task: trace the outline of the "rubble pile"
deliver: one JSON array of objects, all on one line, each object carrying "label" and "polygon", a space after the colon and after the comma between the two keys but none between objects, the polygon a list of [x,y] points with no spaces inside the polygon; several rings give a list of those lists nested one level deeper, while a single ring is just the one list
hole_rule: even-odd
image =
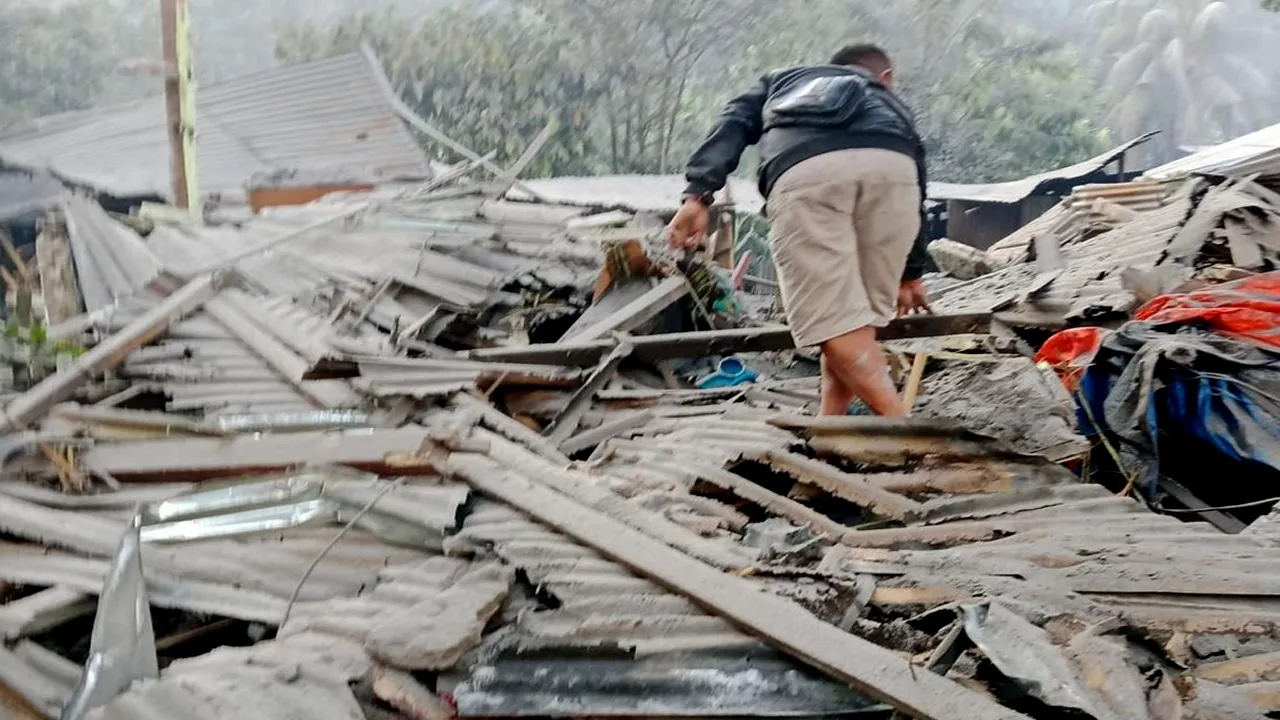
[{"label": "rubble pile", "polygon": [[[1082,481],[1077,471],[1092,445],[1077,433],[1072,397],[978,301],[1002,271],[943,297],[948,314],[899,320],[885,330],[905,394],[918,399],[916,419],[812,418],[819,390],[812,363],[791,348],[787,328],[753,319],[736,304],[732,277],[702,258],[670,259],[652,241],[661,219],[611,209],[504,200],[488,186],[441,182],[332,196],[305,206],[273,209],[238,226],[206,226],[155,216],[131,228],[86,199],[67,196],[40,239],[43,306],[77,309],[44,332],[85,349],[7,402],[0,500],[0,706],[16,717],[369,718],[838,715],[943,718],[1254,718],[1275,710],[1280,589],[1265,571],[1280,551],[1265,534],[1238,536],[1152,512],[1136,497]],[[1110,233],[1138,224],[1161,242],[1160,257],[1215,263],[1249,239],[1269,259],[1270,214],[1257,184],[1189,188]],[[1102,236],[1061,242],[1066,258],[1087,257]]]},{"label": "rubble pile", "polygon": [[[930,720],[1262,718],[1280,712],[1280,590],[1274,514],[1276,347],[1280,198],[1267,174],[1079,186],[1061,205],[985,251],[948,241],[932,248],[947,275],[931,279],[937,314],[899,318],[880,332],[913,419],[818,418],[818,363],[777,320],[772,267],[761,237],[736,238],[734,210],[722,197],[707,252],[674,257],[659,238],[682,182],[678,176],[518,180],[551,128],[510,169],[458,144],[403,107],[368,51],[201,89],[201,111],[224,109],[198,135],[204,216],[144,202],[168,192],[168,137],[158,101],[91,111],[0,139],[0,168],[54,176],[34,254],[5,246],[8,323],[0,355],[0,717],[76,720],[591,717],[912,717]],[[993,187],[938,187],[956,206],[1017,204],[1105,174],[1141,138],[1075,167]],[[411,130],[467,159],[453,168],[428,160]],[[759,209],[748,183],[729,188],[738,210]]]}]

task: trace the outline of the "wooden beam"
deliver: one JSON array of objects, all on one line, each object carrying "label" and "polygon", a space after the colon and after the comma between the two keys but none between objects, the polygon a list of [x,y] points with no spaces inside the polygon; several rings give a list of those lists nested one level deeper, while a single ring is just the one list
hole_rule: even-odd
[{"label": "wooden beam", "polygon": [[220,275],[208,274],[194,279],[78,359],[69,367],[49,377],[11,402],[0,415],[0,434],[10,433],[27,427],[45,414],[55,405],[68,399],[92,378],[118,366],[134,351],[164,334],[170,326],[200,307],[217,293],[221,280]]},{"label": "wooden beam", "polygon": [[[415,469],[392,464],[392,460],[415,456],[430,432],[422,427],[410,426],[402,429],[367,432],[310,432],[286,434],[249,435],[227,439],[178,439],[100,444],[89,449],[81,457],[85,466],[110,473],[115,478],[136,482],[150,481],[198,480],[274,472],[314,464],[337,464],[374,472],[394,471],[399,474],[414,474]],[[428,463],[415,470],[425,473],[432,472]]]},{"label": "wooden beam", "polygon": [[559,447],[576,433],[583,417],[589,409],[594,398],[616,375],[620,365],[630,355],[632,348],[627,343],[617,347],[596,369],[578,390],[574,393],[564,411],[553,421],[544,434],[547,439]]},{"label": "wooden beam", "polygon": [[1280,682],[1280,652],[1273,652],[1227,661],[1202,665],[1191,672],[1194,677],[1226,685],[1237,685],[1264,682]]},{"label": "wooden beam", "polygon": [[773,594],[748,579],[725,574],[689,556],[546,487],[515,474],[482,455],[456,453],[447,462],[451,471],[481,491],[497,498],[589,546],[652,581],[695,602],[699,606],[874,699],[923,720],[1009,720],[1026,717],[948,679],[915,668],[907,658],[851,634],[842,633],[793,602]]},{"label": "wooden beam", "polygon": [[[386,100],[394,113],[415,130],[450,149],[467,160],[476,163],[498,177],[502,176],[505,170],[493,162],[491,156],[483,156],[454,140],[427,122],[405,103],[388,78],[380,61],[370,46],[366,43],[361,45],[361,52],[367,59]],[[529,195],[539,202],[550,203],[545,196],[516,181],[514,187]]]},{"label": "wooden beam", "polygon": [[909,520],[918,514],[921,508],[919,503],[874,486],[857,476],[845,473],[825,463],[784,451],[769,451],[749,458],[766,464],[770,467],[790,475],[801,483],[817,487],[830,494],[868,510],[881,517],[901,521]]},{"label": "wooden beam", "polygon": [[166,124],[170,146],[171,190],[174,206],[198,212],[200,203],[195,156],[194,101],[189,32],[189,13],[187,0],[160,0],[160,11],[166,109]]},{"label": "wooden beam", "polygon": [[[789,328],[785,326],[765,327],[642,336],[627,339],[635,346],[635,359],[650,361],[787,350],[796,348]],[[473,351],[471,357],[481,360],[590,367],[610,352],[616,343],[610,340],[587,341],[484,349]],[[965,334],[982,334],[990,331],[993,316],[988,313],[954,315],[926,315],[897,318],[878,333],[879,341],[886,341]]]},{"label": "wooden beam", "polygon": [[571,329],[562,344],[578,344],[601,340],[617,332],[630,332],[657,316],[669,307],[691,292],[687,279],[682,275],[675,275],[664,280],[635,300],[596,323],[576,332]]}]

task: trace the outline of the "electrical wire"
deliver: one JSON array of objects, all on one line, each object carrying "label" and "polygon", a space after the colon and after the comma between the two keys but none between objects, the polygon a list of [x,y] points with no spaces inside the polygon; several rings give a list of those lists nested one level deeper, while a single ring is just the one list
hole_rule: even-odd
[{"label": "electrical wire", "polygon": [[362,518],[381,500],[392,491],[400,487],[406,482],[407,478],[400,478],[389,483],[376,494],[366,505],[362,507],[313,560],[299,580],[289,599],[279,627],[283,629],[287,623],[303,587],[320,563],[355,525]]}]

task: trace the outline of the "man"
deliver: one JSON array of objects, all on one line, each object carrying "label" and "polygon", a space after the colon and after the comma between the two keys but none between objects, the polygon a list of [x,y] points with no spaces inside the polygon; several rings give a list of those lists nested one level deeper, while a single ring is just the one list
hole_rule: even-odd
[{"label": "man", "polygon": [[822,347],[822,415],[845,415],[852,400],[859,397],[878,415],[900,417],[908,413],[889,376],[887,361],[876,341],[876,332],[895,315],[929,310],[922,281],[925,262],[922,211],[925,183],[924,150],[910,113],[894,93],[894,72],[887,52],[874,45],[852,45],[837,52],[829,65],[794,68],[768,74],[751,90],[730,102],[686,169],[688,185],[681,208],[668,230],[672,246],[687,249],[698,246],[709,227],[709,206],[749,146],[758,144],[762,162],[758,176],[773,228],[772,251],[779,275],[783,302],[797,347]]}]

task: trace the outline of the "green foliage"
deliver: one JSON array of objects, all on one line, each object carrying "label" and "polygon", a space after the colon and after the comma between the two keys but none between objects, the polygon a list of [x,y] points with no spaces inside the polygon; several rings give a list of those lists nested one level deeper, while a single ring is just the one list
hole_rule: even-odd
[{"label": "green foliage", "polygon": [[60,340],[50,342],[47,329],[39,323],[23,326],[11,318],[4,326],[0,338],[0,367],[6,371],[6,382],[10,382],[19,389],[25,389],[56,372],[60,364],[79,358],[87,352],[86,348],[77,344]]},{"label": "green foliage", "polygon": [[122,56],[113,33],[115,7],[97,0],[78,0],[51,8],[35,3],[0,0],[0,126],[27,118],[83,108],[110,99],[114,71]]},{"label": "green foliage", "polygon": [[[396,88],[422,116],[477,152],[497,151],[499,164],[511,163],[551,118],[560,128],[528,173],[677,172],[725,100],[771,68],[823,61],[841,44],[866,40],[882,43],[895,57],[900,90],[918,112],[938,180],[977,181],[1010,179],[1079,161],[1114,143],[1155,128],[1167,131],[1152,160],[1164,159],[1183,145],[1215,142],[1274,122],[1280,107],[1280,67],[1270,60],[1280,19],[1258,10],[1258,0],[694,0],[275,0],[191,0],[197,76],[206,83],[252,72],[278,61],[294,62],[350,51],[366,40],[376,48]],[[160,92],[160,78],[128,76],[120,68],[136,60],[154,63],[160,51],[155,3],[120,0],[0,0],[0,128],[15,121]],[[447,162],[460,159],[427,142]],[[1261,0],[1269,9],[1280,9],[1280,0]]]}]

